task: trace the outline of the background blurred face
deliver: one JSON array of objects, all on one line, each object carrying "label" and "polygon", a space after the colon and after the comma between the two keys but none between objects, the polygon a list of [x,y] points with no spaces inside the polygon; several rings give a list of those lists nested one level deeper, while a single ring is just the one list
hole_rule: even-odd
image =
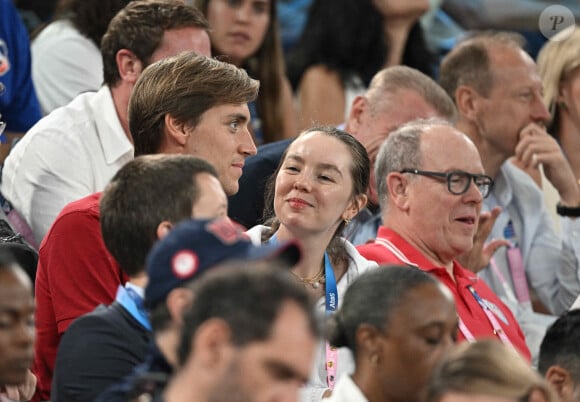
[{"label": "background blurred face", "polygon": [[391,400],[408,401],[424,400],[428,382],[435,366],[440,360],[444,354],[456,341],[458,321],[453,298],[449,291],[440,284],[427,283],[407,292],[400,306],[393,310],[388,325],[389,330],[384,339],[384,343],[377,374],[384,380],[381,385],[386,389],[383,394],[392,396]]},{"label": "background blurred face", "polygon": [[577,67],[569,73],[565,80],[564,79],[560,85],[560,94],[558,100],[560,102],[564,102],[566,107],[558,107],[561,118],[566,118],[570,119],[575,127],[580,127],[580,67]]},{"label": "background blurred face", "polygon": [[192,215],[196,219],[210,219],[227,216],[227,211],[228,201],[225,193],[218,179],[209,173],[199,173],[195,178],[197,186],[199,190],[199,197],[193,206]]},{"label": "background blurred face", "polygon": [[0,387],[4,385],[15,385],[24,383],[27,372],[32,362],[34,350],[34,303],[32,293],[32,286],[29,280],[22,271],[2,270],[0,274]]},{"label": "background blurred face", "polygon": [[355,123],[357,116],[351,115],[347,123],[346,130],[357,138],[363,145],[367,151],[371,164],[370,178],[368,195],[370,204],[379,205],[374,168],[376,158],[381,145],[387,137],[389,133],[403,124],[419,118],[425,119],[438,116],[437,111],[430,105],[416,92],[408,90],[400,90],[393,94],[391,99],[375,103],[372,107],[368,102]]},{"label": "background blurred face", "polygon": [[513,156],[520,136],[520,132],[530,123],[543,125],[549,120],[550,116],[542,100],[542,84],[535,63],[523,50],[503,47],[495,47],[490,50],[490,63],[494,81],[488,97],[478,96],[475,121],[479,134],[489,147],[507,158]]},{"label": "background blurred face", "polygon": [[[472,248],[474,236],[483,199],[478,189],[472,181],[467,192],[461,195],[449,193],[446,181],[423,176],[406,174],[409,180],[409,213],[412,222],[410,227],[417,241],[429,255],[436,255],[440,261],[447,263]],[[462,133],[446,126],[437,126],[427,131],[422,137],[420,147],[423,165],[417,169],[439,172],[448,172],[454,170],[461,170],[474,174],[483,174],[484,172],[478,151],[471,141]]]},{"label": "background blurred face", "polygon": [[298,390],[307,380],[310,372],[316,341],[311,331],[306,314],[294,302],[286,302],[281,308],[276,321],[273,325],[271,335],[267,340],[254,342],[240,348],[227,371],[221,380],[217,382],[217,389],[209,400],[219,402],[234,400],[238,402],[293,402],[298,400],[297,396]]},{"label": "background blurred face", "polygon": [[240,66],[258,51],[263,42],[270,23],[270,0],[209,0],[207,8],[207,18],[211,27],[211,39],[214,47],[218,53],[229,56],[226,60],[236,65]]},{"label": "background blurred face", "polygon": [[355,205],[352,199],[353,185],[351,173],[352,159],[351,153],[345,144],[339,140],[324,133],[318,132],[312,132],[301,136],[291,144],[276,178],[275,188],[274,205],[275,212],[282,225],[296,234],[307,232],[325,232],[332,236],[340,223],[345,217],[346,211]]},{"label": "background blurred face", "polygon": [[151,57],[150,64],[168,57],[174,56],[185,51],[193,51],[200,55],[211,57],[211,48],[209,35],[205,30],[195,27],[186,27],[184,28],[174,29],[165,31],[159,47],[155,50]]}]

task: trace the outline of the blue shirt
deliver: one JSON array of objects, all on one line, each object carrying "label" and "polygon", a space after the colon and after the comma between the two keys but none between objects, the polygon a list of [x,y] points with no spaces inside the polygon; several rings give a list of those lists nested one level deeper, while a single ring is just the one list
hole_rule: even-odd
[{"label": "blue shirt", "polygon": [[28,33],[11,0],[0,0],[0,109],[1,119],[7,123],[6,130],[14,132],[25,132],[41,118],[40,108],[33,85],[31,75],[31,60]]}]

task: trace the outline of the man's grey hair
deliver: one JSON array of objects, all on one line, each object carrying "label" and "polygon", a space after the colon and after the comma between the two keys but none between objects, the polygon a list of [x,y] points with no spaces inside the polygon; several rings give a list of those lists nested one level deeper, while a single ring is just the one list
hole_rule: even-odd
[{"label": "man's grey hair", "polygon": [[398,172],[406,168],[421,169],[422,165],[422,157],[420,148],[421,136],[429,130],[437,126],[443,126],[454,128],[452,124],[448,121],[440,118],[433,118],[429,119],[418,119],[407,123],[390,133],[388,137],[383,143],[379,151],[375,164],[375,175],[377,183],[377,189],[381,210],[385,210],[387,206],[386,200],[388,195],[387,176],[392,172]]}]

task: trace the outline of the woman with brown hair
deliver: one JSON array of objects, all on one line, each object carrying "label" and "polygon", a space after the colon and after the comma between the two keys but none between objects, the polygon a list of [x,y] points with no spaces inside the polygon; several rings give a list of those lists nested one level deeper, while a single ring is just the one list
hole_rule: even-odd
[{"label": "woman with brown hair", "polygon": [[286,78],[276,8],[276,0],[195,0],[194,4],[202,11],[208,20],[211,28],[210,34],[213,54],[222,60],[246,69],[251,77],[260,81],[260,91],[257,102],[249,104],[252,119],[251,123],[256,144],[266,143],[285,138],[293,137],[297,134],[295,115],[290,84]]}]

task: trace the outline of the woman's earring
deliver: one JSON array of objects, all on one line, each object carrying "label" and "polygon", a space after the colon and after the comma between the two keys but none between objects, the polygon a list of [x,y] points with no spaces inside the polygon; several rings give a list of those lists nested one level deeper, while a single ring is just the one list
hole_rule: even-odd
[{"label": "woman's earring", "polygon": [[344,218],[344,222],[345,226],[348,226],[350,224],[351,220],[352,219],[346,218]]},{"label": "woman's earring", "polygon": [[378,354],[374,354],[370,356],[370,361],[373,366],[378,366],[379,358]]},{"label": "woman's earring", "polygon": [[565,101],[559,101],[558,103],[558,107],[561,109],[567,109],[567,105]]}]

